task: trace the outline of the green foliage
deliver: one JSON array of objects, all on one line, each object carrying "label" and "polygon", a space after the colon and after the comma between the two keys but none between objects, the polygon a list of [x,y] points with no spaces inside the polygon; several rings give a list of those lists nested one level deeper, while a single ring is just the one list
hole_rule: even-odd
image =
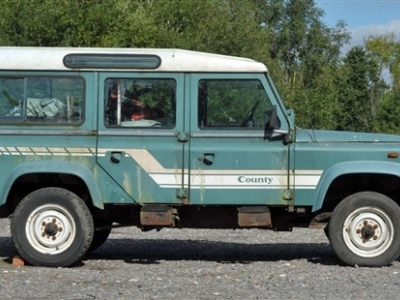
[{"label": "green foliage", "polygon": [[400,134],[400,94],[397,90],[396,92],[383,95],[381,100],[381,104],[377,113],[377,117],[374,123],[374,128],[376,132],[383,132],[395,134]]},{"label": "green foliage", "polygon": [[[354,48],[343,58],[340,49],[350,38],[345,22],[339,21],[335,27],[329,27],[322,22],[323,11],[315,6],[315,0],[79,0],[2,0],[0,24],[0,45],[7,46],[129,47],[164,48],[179,48],[247,57],[266,63],[285,103],[296,111],[296,123],[302,127],[347,130],[378,131],[397,132],[400,115],[396,113],[397,101],[400,90],[400,45],[394,34],[369,37],[363,48]],[[383,80],[383,72],[390,73],[391,80]]]},{"label": "green foliage", "polygon": [[118,18],[118,1],[112,0],[93,1],[87,0],[59,0],[55,1],[51,0],[2,0],[2,17],[0,23],[1,31],[0,40],[4,41],[3,45],[20,46],[101,46],[103,37],[111,34]]},{"label": "green foliage", "polygon": [[271,58],[279,63],[271,69],[279,90],[287,105],[296,111],[296,122],[300,127],[332,129],[336,127],[335,115],[339,109],[335,98],[337,93],[335,83],[338,77],[338,71],[340,60],[340,47],[349,40],[349,35],[345,29],[345,24],[341,22],[334,28],[327,27],[321,20],[323,11],[315,7],[314,1],[288,0],[270,0],[265,2],[263,9],[263,15],[266,25],[273,34],[273,38],[269,40],[271,44]]},{"label": "green foliage", "polygon": [[339,85],[339,101],[341,108],[341,112],[338,116],[338,129],[342,130],[359,131],[367,127],[369,123],[368,104],[369,99],[368,90],[368,60],[365,51],[360,47],[355,47],[349,51],[344,60],[344,65],[341,71],[341,75]]}]

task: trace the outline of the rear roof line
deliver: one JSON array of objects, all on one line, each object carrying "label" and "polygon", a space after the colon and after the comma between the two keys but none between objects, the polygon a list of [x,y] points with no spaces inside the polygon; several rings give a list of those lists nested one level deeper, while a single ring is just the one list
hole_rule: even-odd
[{"label": "rear roof line", "polygon": [[78,68],[75,70],[128,70],[146,72],[224,72],[257,73],[263,73],[268,72],[267,67],[262,63],[246,58],[209,53],[178,49],[133,48],[83,48],[39,47],[0,47],[0,70],[71,70],[71,68],[66,67],[63,62],[64,57],[69,54],[95,54],[99,55],[104,54],[109,56],[113,54],[136,55],[154,55],[161,58],[161,64],[155,69],[150,70],[119,68],[96,69],[90,68]]}]

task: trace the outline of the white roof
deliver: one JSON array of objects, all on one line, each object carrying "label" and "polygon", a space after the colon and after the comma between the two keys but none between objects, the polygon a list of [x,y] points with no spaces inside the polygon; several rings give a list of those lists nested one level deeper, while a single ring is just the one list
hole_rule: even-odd
[{"label": "white roof", "polygon": [[[156,55],[161,58],[161,63],[159,67],[154,70],[138,69],[143,72],[237,72],[254,73],[267,72],[267,67],[263,64],[250,59],[237,57],[200,52],[177,49],[157,49],[115,48],[65,48],[23,47],[0,47],[0,70],[72,70],[63,64],[64,57],[68,54],[141,54]],[[78,70],[85,70],[83,67]],[[90,70],[95,70],[91,67]],[[125,68],[124,71],[129,71]]]}]

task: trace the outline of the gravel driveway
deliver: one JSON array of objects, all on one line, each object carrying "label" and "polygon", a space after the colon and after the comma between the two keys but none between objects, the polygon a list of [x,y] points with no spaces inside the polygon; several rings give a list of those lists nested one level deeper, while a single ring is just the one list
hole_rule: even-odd
[{"label": "gravel driveway", "polygon": [[380,268],[358,268],[343,266],[333,252],[322,230],[296,229],[292,232],[277,232],[258,230],[192,230],[166,229],[144,233],[136,228],[123,228],[114,229],[109,239],[101,248],[86,256],[80,265],[70,268],[14,267],[10,262],[16,251],[10,239],[8,220],[0,220],[0,291],[0,299],[166,299],[376,299],[397,299],[400,292],[400,262],[396,261],[392,266]]}]

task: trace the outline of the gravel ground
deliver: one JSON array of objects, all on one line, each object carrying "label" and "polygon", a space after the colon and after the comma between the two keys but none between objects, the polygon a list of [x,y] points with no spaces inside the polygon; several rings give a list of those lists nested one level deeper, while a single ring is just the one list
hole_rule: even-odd
[{"label": "gravel ground", "polygon": [[258,230],[192,230],[166,229],[144,233],[136,228],[123,228],[114,229],[110,237],[102,247],[85,257],[80,265],[72,268],[45,268],[29,266],[15,267],[10,263],[16,252],[10,238],[8,220],[0,220],[0,299],[191,299],[397,299],[400,292],[400,260],[388,267],[378,268],[358,268],[343,266],[333,252],[322,230],[296,229],[292,232],[277,232]]}]

